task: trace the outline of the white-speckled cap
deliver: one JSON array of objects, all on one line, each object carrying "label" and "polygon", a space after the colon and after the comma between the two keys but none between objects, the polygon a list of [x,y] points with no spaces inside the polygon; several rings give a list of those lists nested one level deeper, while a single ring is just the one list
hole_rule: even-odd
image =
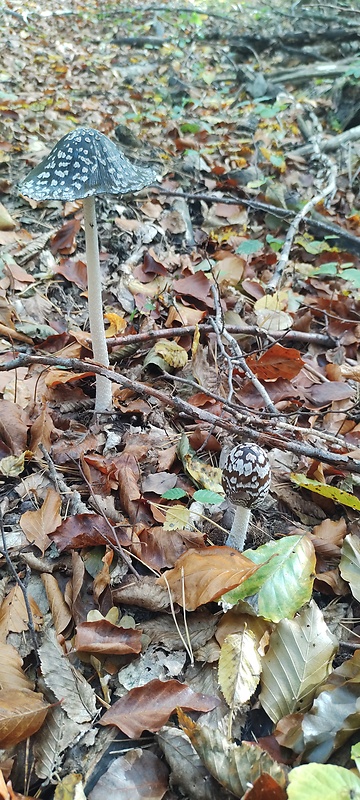
[{"label": "white-speckled cap", "polygon": [[231,502],[249,509],[258,507],[269,492],[271,480],[271,470],[267,454],[262,448],[255,444],[241,444],[232,449],[226,456],[223,465],[222,480],[224,491]]},{"label": "white-speckled cap", "polygon": [[31,171],[19,187],[21,194],[39,201],[48,199],[71,200],[81,199],[93,195],[106,193],[115,194],[124,194],[137,191],[157,181],[158,175],[155,169],[137,166],[130,161],[107,136],[91,128],[80,127],[62,137],[44,161]]}]

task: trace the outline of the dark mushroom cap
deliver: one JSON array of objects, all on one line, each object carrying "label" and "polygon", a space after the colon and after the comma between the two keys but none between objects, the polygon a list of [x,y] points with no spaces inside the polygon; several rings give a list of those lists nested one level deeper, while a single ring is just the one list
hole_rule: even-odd
[{"label": "dark mushroom cap", "polygon": [[225,493],[232,503],[251,509],[259,506],[269,492],[271,480],[271,473],[269,461],[266,452],[256,444],[241,444],[232,449],[225,458],[222,475],[222,482]]},{"label": "dark mushroom cap", "polygon": [[102,193],[121,194],[138,191],[157,180],[157,172],[153,169],[134,165],[107,136],[91,128],[80,127],[61,138],[44,161],[32,170],[20,186],[21,193],[38,201],[49,199],[72,200],[81,199]]}]

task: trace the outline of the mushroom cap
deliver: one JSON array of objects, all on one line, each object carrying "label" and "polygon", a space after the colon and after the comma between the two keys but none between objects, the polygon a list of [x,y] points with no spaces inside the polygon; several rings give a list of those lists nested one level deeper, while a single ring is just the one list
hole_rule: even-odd
[{"label": "mushroom cap", "polygon": [[21,194],[39,201],[48,199],[71,200],[82,199],[90,196],[104,193],[121,194],[138,191],[157,180],[158,175],[155,169],[134,165],[108,137],[98,131],[91,128],[80,127],[61,138],[45,159],[29,173],[27,177],[20,185]]},{"label": "mushroom cap", "polygon": [[222,474],[222,481],[224,490],[227,496],[233,504],[242,506],[249,509],[259,507],[269,491],[271,480],[271,470],[267,454],[262,448],[255,444],[240,444],[231,450],[225,457]]}]

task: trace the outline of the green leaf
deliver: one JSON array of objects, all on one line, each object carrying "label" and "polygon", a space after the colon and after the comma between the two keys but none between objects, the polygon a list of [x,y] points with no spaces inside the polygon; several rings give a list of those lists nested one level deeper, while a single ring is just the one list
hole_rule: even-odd
[{"label": "green leaf", "polygon": [[275,252],[279,252],[283,246],[284,244],[284,240],[274,237],[270,234],[267,234],[266,238],[266,242],[270,245],[271,249]]},{"label": "green leaf", "polygon": [[286,536],[278,542],[273,541],[261,546],[256,550],[248,550],[243,554],[255,564],[261,565],[255,574],[245,581],[238,587],[225,594],[221,600],[234,606],[238,601],[251,597],[251,604],[257,614],[276,623],[284,618],[292,618],[299,609],[310,600],[315,573],[315,552],[310,539],[302,535]]},{"label": "green leaf", "polygon": [[305,711],[310,708],[317,688],[330,673],[332,660],[336,652],[338,643],[336,638],[327,627],[322,613],[313,600],[294,620],[282,619],[270,637],[269,647],[263,660],[262,687],[260,701],[268,716],[276,723],[286,715]]},{"label": "green leaf", "polygon": [[187,494],[183,489],[176,487],[174,487],[174,488],[166,490],[161,496],[165,499],[172,500],[179,499],[183,497],[187,496]]},{"label": "green leaf", "polygon": [[290,772],[289,779],[289,785],[287,790],[289,800],[333,800],[360,800],[360,779],[349,770],[342,767],[329,764],[325,765],[312,763],[297,767]]},{"label": "green leaf", "polygon": [[351,758],[355,761],[358,772],[360,768],[360,742],[359,742],[352,746],[351,751]]},{"label": "green leaf", "polygon": [[311,271],[311,275],[336,275],[338,271],[339,266],[337,262],[328,262],[330,263],[323,264],[319,267],[312,270]]},{"label": "green leaf", "polygon": [[213,491],[205,489],[196,490],[193,496],[195,500],[208,505],[218,505],[224,501],[224,497]]},{"label": "green leaf", "polygon": [[236,254],[243,255],[251,255],[260,251],[263,249],[263,243],[256,239],[247,239],[242,242],[235,250]]},{"label": "green leaf", "polygon": [[318,241],[312,239],[304,235],[298,235],[294,241],[305,249],[305,251],[311,254],[318,254],[325,251],[329,251],[331,249],[328,244],[324,240]]},{"label": "green leaf", "polygon": [[360,500],[355,496],[336,487],[313,480],[300,473],[290,473],[291,480],[300,487],[308,489],[323,496],[331,499],[335,502],[349,507],[360,512]]},{"label": "green leaf", "polygon": [[342,578],[349,583],[353,596],[360,603],[360,539],[354,534],[350,534],[345,537],[342,547],[340,564],[339,567]]},{"label": "green leaf", "polygon": [[354,284],[355,288],[360,289],[360,270],[355,268],[350,268],[348,269],[344,269],[341,273],[340,277],[345,280],[351,281]]}]

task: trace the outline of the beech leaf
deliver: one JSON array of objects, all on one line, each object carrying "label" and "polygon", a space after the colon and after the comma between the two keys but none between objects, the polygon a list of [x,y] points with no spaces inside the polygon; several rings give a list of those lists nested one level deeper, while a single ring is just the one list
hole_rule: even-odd
[{"label": "beech leaf", "polygon": [[139,737],[145,729],[156,733],[168,720],[177,707],[201,711],[208,711],[213,709],[221,702],[215,697],[195,692],[189,687],[176,680],[162,681],[155,679],[140,687],[131,690],[113,705],[104,715],[100,721],[101,725],[115,725],[128,736],[135,739]]},{"label": "beech leaf", "polygon": [[188,611],[193,611],[199,606],[217,599],[230,588],[237,587],[245,580],[257,571],[257,567],[253,564],[242,554],[230,548],[214,546],[210,548],[205,548],[200,550],[190,549],[178,559],[173,569],[168,571],[156,581],[159,585],[164,586],[169,585],[174,600],[183,606],[183,597],[185,597],[185,606]]}]

